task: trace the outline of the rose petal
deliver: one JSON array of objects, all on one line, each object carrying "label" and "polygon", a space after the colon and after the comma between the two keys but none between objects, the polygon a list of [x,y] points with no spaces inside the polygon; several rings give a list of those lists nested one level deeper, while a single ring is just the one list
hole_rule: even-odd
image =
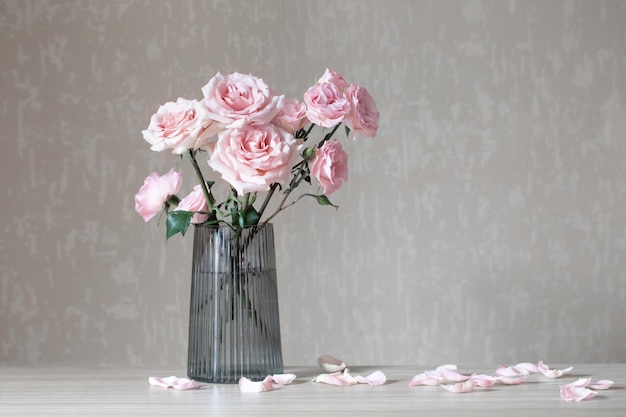
[{"label": "rose petal", "polygon": [[558,378],[570,372],[573,368],[574,367],[570,367],[560,370],[554,369],[550,369],[543,361],[539,361],[538,366],[538,368],[543,375],[549,378]]},{"label": "rose petal", "polygon": [[523,367],[518,368],[515,366],[499,366],[494,373],[496,377],[502,376],[503,377],[518,377],[522,375],[528,375],[529,371]]},{"label": "rose petal", "polygon": [[196,381],[185,378],[180,378],[173,376],[163,378],[159,377],[149,377],[148,380],[151,385],[158,386],[165,389],[169,388],[173,388],[177,390],[182,390],[195,389],[199,387],[199,385]]},{"label": "rose petal", "polygon": [[476,374],[471,376],[469,380],[474,382],[477,387],[490,387],[494,385],[497,381],[498,380],[494,377],[489,375],[481,374]]},{"label": "rose petal", "polygon": [[384,373],[380,371],[376,371],[365,377],[359,376],[355,376],[355,380],[360,383],[364,383],[375,386],[382,385],[386,382],[386,377]]},{"label": "rose petal", "polygon": [[337,372],[329,374],[321,374],[314,378],[313,382],[325,383],[325,384],[342,386],[358,384],[357,383],[356,379],[349,374],[348,369],[346,369],[342,372]]},{"label": "rose petal", "polygon": [[150,385],[158,386],[165,389],[169,388],[171,385],[170,383],[165,381],[164,378],[156,377],[149,377],[148,380]]},{"label": "rose petal", "polygon": [[508,376],[500,375],[496,375],[495,377],[498,382],[509,385],[516,385],[521,383],[525,381],[528,376],[528,374],[524,374],[522,375],[512,375]]},{"label": "rose petal", "polygon": [[571,383],[571,385],[578,387],[586,387],[590,384],[591,380],[591,378],[579,378],[579,379]]},{"label": "rose petal", "polygon": [[519,363],[513,367],[517,370],[524,370],[530,373],[539,373],[540,371],[537,365],[532,363],[524,362],[523,363]]},{"label": "rose petal", "polygon": [[245,377],[241,377],[238,382],[239,386],[241,392],[249,393],[253,393],[269,391],[273,389],[272,384],[266,377],[263,381],[252,381]]},{"label": "rose petal", "polygon": [[269,379],[268,378],[272,381],[280,385],[285,385],[289,384],[295,380],[296,376],[295,374],[276,374],[269,376],[265,379]]},{"label": "rose petal", "polygon": [[185,378],[179,378],[176,382],[172,384],[172,387],[177,390],[183,390],[196,389],[200,386],[199,385],[196,381]]},{"label": "rose petal", "polygon": [[443,380],[451,382],[460,382],[467,381],[470,377],[471,376],[462,374],[455,369],[444,368],[446,369],[440,369],[440,376],[441,376]]},{"label": "rose petal", "polygon": [[600,380],[593,384],[590,384],[589,387],[590,388],[597,390],[605,390],[610,388],[614,383],[614,381],[610,380]]},{"label": "rose petal", "polygon": [[584,387],[578,386],[571,384],[567,384],[560,387],[560,394],[563,400],[570,402],[575,400],[576,402],[591,398],[598,394],[596,392],[588,389]]},{"label": "rose petal", "polygon": [[347,367],[346,363],[330,355],[322,355],[318,357],[317,361],[324,371],[331,373],[342,371]]},{"label": "rose petal", "polygon": [[466,380],[466,381],[454,383],[455,384],[441,384],[440,386],[450,392],[457,393],[464,393],[473,391],[474,387],[476,386],[476,382],[471,380]]},{"label": "rose petal", "polygon": [[435,372],[440,373],[441,373],[447,370],[456,370],[458,369],[457,365],[451,364],[446,364],[438,366],[435,370]]},{"label": "rose petal", "polygon": [[439,385],[442,379],[426,372],[419,374],[414,376],[409,382],[409,386],[413,386],[422,385],[432,386]]}]

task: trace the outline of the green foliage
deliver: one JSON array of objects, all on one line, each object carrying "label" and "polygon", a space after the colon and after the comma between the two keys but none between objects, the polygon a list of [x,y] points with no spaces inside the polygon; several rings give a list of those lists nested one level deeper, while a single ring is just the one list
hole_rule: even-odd
[{"label": "green foliage", "polygon": [[339,207],[330,202],[330,201],[327,196],[323,194],[318,195],[306,193],[301,195],[298,199],[298,200],[306,196],[310,197],[315,198],[318,203],[318,204],[326,206],[331,206],[338,209]]},{"label": "green foliage", "polygon": [[168,213],[166,221],[166,240],[180,232],[183,237],[189,227],[191,219],[194,213],[180,210],[176,210]]}]

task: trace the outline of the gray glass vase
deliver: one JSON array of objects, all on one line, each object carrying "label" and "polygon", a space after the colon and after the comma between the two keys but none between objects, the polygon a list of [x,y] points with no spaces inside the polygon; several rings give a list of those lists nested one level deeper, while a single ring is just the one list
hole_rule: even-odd
[{"label": "gray glass vase", "polygon": [[242,376],[254,380],[262,380],[268,375],[284,372],[283,371],[273,227],[273,224],[235,230],[228,226],[196,226],[194,232],[189,328],[188,363],[188,377],[198,381],[217,383],[236,383]]}]

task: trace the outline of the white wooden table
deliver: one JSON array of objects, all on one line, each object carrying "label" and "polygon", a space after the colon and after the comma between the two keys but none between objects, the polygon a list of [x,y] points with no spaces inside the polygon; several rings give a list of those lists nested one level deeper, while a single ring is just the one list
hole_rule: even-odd
[{"label": "white wooden table", "polygon": [[[610,416],[626,417],[626,364],[566,364],[575,366],[571,374],[555,380],[532,374],[522,385],[499,385],[462,394],[453,394],[439,387],[408,387],[410,377],[436,366],[394,367],[351,367],[351,375],[366,375],[375,370],[382,370],[389,380],[382,386],[357,385],[341,387],[311,382],[312,378],[323,371],[317,367],[286,367],[285,372],[295,373],[298,377],[291,385],[281,386],[272,391],[260,393],[241,393],[237,385],[202,384],[199,390],[177,391],[148,385],[148,376],[185,376],[184,369],[42,368],[0,368],[0,416],[184,416],[193,415],[216,416],[376,416],[399,415],[444,416],[472,415],[489,416],[583,416],[587,417]],[[559,386],[584,376],[591,376],[593,380],[608,379],[615,381],[615,386],[592,399],[576,403],[565,402],[560,397]],[[462,373],[492,373],[495,367],[478,367],[458,366]]]}]

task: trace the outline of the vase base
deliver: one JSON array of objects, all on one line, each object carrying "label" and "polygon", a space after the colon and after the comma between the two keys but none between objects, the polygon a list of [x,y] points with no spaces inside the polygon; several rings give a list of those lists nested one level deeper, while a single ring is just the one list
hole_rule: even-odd
[{"label": "vase base", "polygon": [[222,384],[234,384],[238,383],[241,377],[245,377],[253,381],[260,381],[264,379],[269,375],[282,374],[283,372],[282,368],[277,367],[272,369],[259,369],[246,372],[218,372],[214,374],[205,374],[188,371],[187,376],[192,379],[198,382]]}]

